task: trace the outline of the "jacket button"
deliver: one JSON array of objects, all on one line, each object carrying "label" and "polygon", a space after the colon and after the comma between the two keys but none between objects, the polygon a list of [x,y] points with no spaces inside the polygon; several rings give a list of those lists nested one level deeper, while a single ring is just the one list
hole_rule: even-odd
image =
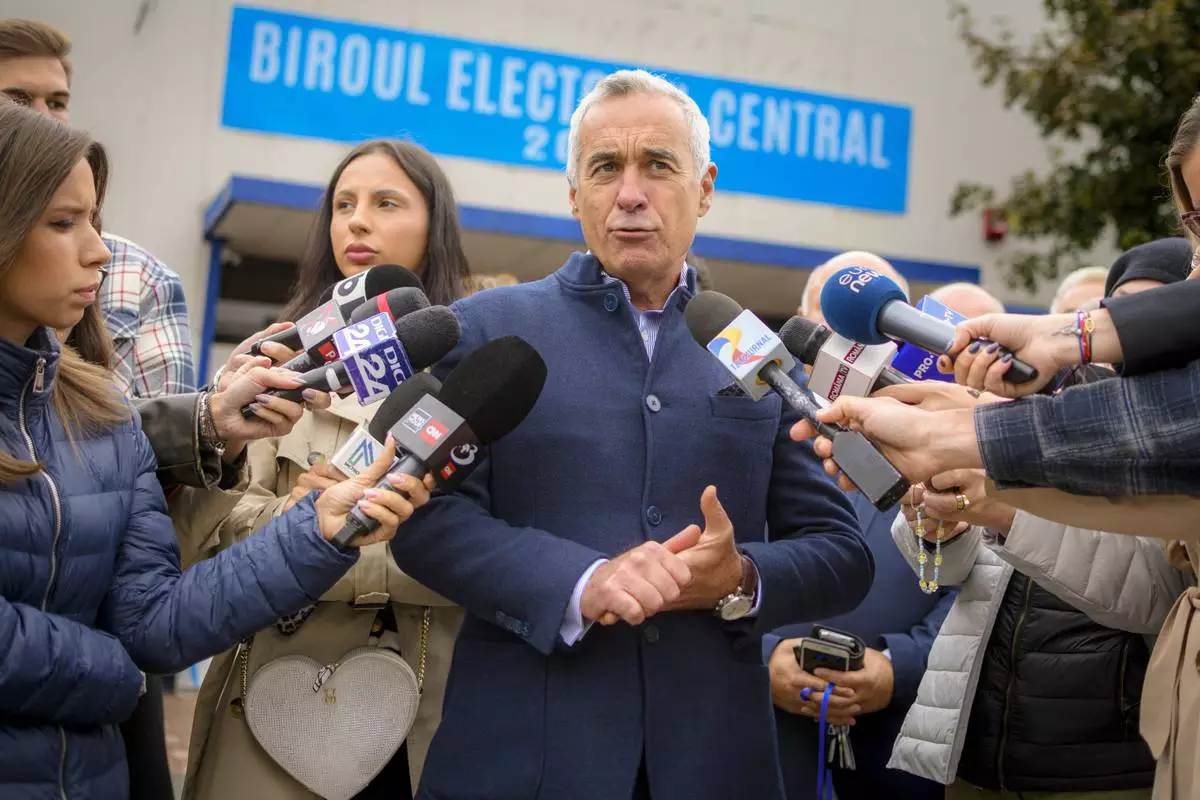
[{"label": "jacket button", "polygon": [[657,396],[653,394],[651,394],[646,397],[645,403],[651,412],[658,412],[662,406],[661,402]]},{"label": "jacket button", "polygon": [[610,293],[605,296],[604,305],[607,311],[612,312],[617,310],[619,303],[618,297],[614,294]]},{"label": "jacket button", "polygon": [[660,632],[656,625],[652,624],[649,624],[644,627],[643,634],[644,639],[648,644],[653,644],[659,641],[660,637]]},{"label": "jacket button", "polygon": [[662,521],[662,515],[660,510],[655,506],[651,506],[647,508],[645,513],[647,521],[653,526],[658,526]]}]

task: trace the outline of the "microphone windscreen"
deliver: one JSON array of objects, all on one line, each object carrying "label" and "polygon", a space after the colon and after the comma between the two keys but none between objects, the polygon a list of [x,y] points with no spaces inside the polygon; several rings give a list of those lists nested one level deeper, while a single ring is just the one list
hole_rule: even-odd
[{"label": "microphone windscreen", "polygon": [[685,311],[685,321],[692,336],[701,346],[706,347],[743,311],[742,307],[730,297],[715,291],[701,291],[687,305]]},{"label": "microphone windscreen", "polygon": [[404,349],[414,370],[420,370],[435,364],[457,345],[462,331],[457,318],[446,306],[432,306],[415,311],[395,320],[396,334]]},{"label": "microphone windscreen", "polygon": [[519,425],[532,410],[543,388],[547,374],[545,362],[537,351],[520,337],[506,336],[488,342],[465,357],[446,378],[439,398],[443,403],[464,418],[481,444],[488,444],[506,435]]},{"label": "microphone windscreen", "polygon": [[332,300],[333,293],[338,283],[334,283],[327,287],[327,288],[322,294],[316,304],[317,307]]},{"label": "microphone windscreen", "polygon": [[366,274],[364,287],[366,297],[372,297],[398,288],[415,288],[423,290],[423,285],[420,278],[411,271],[401,266],[393,264],[382,264],[369,269]]},{"label": "microphone windscreen", "polygon": [[380,294],[370,298],[352,312],[348,324],[353,324],[364,320],[377,314],[387,312],[394,321],[420,309],[429,307],[429,301],[422,290],[414,287],[405,287],[391,290],[384,294]]},{"label": "microphone windscreen", "polygon": [[402,419],[423,396],[427,394],[438,397],[442,384],[429,372],[417,372],[394,389],[380,404],[368,426],[368,432],[379,443],[385,442],[390,430]]},{"label": "microphone windscreen", "polygon": [[822,288],[820,303],[822,312],[831,329],[843,337],[867,345],[884,344],[890,340],[878,329],[877,321],[880,311],[889,302],[896,300],[907,304],[906,295],[894,281],[869,268],[852,266],[835,273]]},{"label": "microphone windscreen", "polygon": [[778,336],[792,355],[804,364],[811,366],[815,364],[819,351],[833,332],[827,327],[798,315],[788,320],[779,331]]}]

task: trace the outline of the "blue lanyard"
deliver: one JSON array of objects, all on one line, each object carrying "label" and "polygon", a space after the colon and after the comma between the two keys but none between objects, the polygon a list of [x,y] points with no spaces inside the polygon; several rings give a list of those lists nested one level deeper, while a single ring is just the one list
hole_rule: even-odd
[{"label": "blue lanyard", "polygon": [[[826,761],[826,743],[829,733],[829,725],[827,721],[827,712],[829,699],[835,687],[833,683],[829,683],[823,693],[820,707],[818,729],[818,767],[816,785],[816,794],[817,800],[825,800],[833,797],[833,784],[832,771]],[[807,702],[812,693],[812,688],[803,688],[800,695],[801,700]]]}]

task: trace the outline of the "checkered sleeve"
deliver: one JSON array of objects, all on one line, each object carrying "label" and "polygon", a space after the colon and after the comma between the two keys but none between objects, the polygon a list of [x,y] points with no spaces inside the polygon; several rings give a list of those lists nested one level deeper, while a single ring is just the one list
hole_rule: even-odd
[{"label": "checkered sleeve", "polygon": [[976,407],[974,420],[980,450],[988,475],[1001,487],[1046,486],[1078,494],[1112,496],[1167,494],[1200,495],[1200,360],[1183,369],[1159,372],[1123,379],[1113,379],[1073,387],[1054,397],[1032,397],[1020,401]]}]

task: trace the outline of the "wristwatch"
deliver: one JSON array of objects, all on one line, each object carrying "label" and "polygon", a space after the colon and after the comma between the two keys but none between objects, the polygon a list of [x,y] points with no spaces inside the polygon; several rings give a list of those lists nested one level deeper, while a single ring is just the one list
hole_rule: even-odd
[{"label": "wristwatch", "polygon": [[733,593],[721,599],[715,609],[715,614],[721,619],[728,622],[742,619],[753,609],[757,587],[757,571],[750,559],[742,554],[742,578],[738,589]]}]

